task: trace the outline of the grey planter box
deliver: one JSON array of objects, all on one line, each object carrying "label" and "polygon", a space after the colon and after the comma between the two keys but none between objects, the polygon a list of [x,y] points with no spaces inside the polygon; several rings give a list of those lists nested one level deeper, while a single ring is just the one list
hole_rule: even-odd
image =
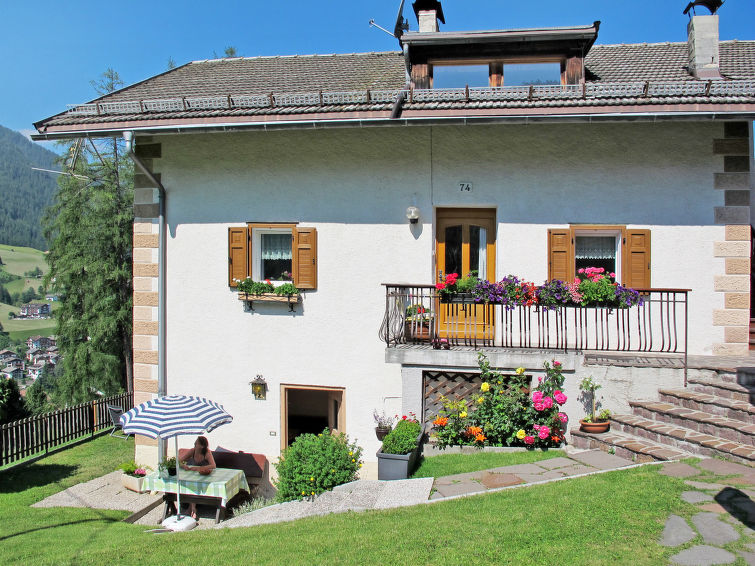
[{"label": "grey planter box", "polygon": [[407,479],[414,470],[419,457],[422,451],[422,441],[424,434],[423,430],[418,437],[416,445],[413,451],[408,454],[401,455],[393,454],[384,454],[381,449],[376,453],[378,460],[378,480],[390,480]]}]

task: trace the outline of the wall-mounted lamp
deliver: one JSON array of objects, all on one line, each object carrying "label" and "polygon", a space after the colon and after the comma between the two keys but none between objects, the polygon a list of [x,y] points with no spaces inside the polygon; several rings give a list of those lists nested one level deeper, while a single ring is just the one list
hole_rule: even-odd
[{"label": "wall-mounted lamp", "polygon": [[267,386],[266,382],[261,374],[258,374],[254,380],[250,382],[252,388],[252,392],[256,400],[266,400],[266,394]]},{"label": "wall-mounted lamp", "polygon": [[418,223],[419,217],[419,209],[415,206],[409,206],[406,210],[406,216],[410,223],[414,224]]}]

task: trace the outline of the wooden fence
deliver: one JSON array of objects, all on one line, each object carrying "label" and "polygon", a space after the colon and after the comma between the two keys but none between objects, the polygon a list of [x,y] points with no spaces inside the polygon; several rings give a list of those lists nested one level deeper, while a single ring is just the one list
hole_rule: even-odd
[{"label": "wooden fence", "polygon": [[96,432],[112,427],[107,405],[120,406],[125,412],[133,407],[133,393],[124,393],[59,410],[0,425],[0,466],[31,456],[46,454],[55,447],[88,435],[93,437]]}]

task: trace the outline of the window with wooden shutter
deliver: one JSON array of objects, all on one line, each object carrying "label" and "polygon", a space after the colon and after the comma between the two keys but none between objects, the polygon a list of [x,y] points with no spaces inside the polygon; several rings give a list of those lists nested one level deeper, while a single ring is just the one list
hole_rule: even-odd
[{"label": "window with wooden shutter", "polygon": [[315,228],[308,227],[302,228],[292,224],[269,224],[251,223],[245,228],[229,228],[229,285],[236,288],[236,281],[251,277],[256,281],[269,280],[274,284],[290,281],[300,289],[315,289],[317,285],[317,233]]},{"label": "window with wooden shutter", "polygon": [[650,230],[644,229],[626,229],[624,232],[622,253],[623,259],[622,285],[633,288],[651,288],[650,267],[651,255],[650,234]]},{"label": "window with wooden shutter", "polygon": [[[548,278],[570,282],[574,279],[577,265],[604,266],[615,265],[617,279],[622,285],[633,288],[651,288],[650,270],[651,250],[650,244],[651,238],[649,229],[628,229],[624,226],[592,225],[573,225],[567,229],[548,229]],[[619,240],[621,257],[620,262],[608,238]],[[581,237],[584,240],[580,254],[574,241]],[[605,268],[610,271],[610,267]]]},{"label": "window with wooden shutter", "polygon": [[295,228],[293,241],[294,253],[294,284],[300,289],[315,289],[317,286],[317,233],[315,228]]},{"label": "window with wooden shutter", "polygon": [[574,278],[574,247],[571,229],[548,229],[548,280],[557,279],[567,282],[571,282]]},{"label": "window with wooden shutter", "polygon": [[228,282],[229,286],[234,287],[238,286],[236,282],[245,279],[248,275],[248,265],[247,261],[248,255],[248,231],[246,227],[240,228],[228,228]]}]

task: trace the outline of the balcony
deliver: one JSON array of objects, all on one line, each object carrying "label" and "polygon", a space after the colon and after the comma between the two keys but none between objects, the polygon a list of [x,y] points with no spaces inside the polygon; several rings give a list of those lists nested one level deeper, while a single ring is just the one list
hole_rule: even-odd
[{"label": "balcony", "polygon": [[511,306],[477,303],[471,298],[458,298],[444,303],[433,285],[384,284],[386,291],[385,312],[379,335],[388,348],[417,348],[449,349],[461,347],[477,349],[489,348],[545,350],[665,353],[682,354],[686,368],[688,321],[688,289],[638,289],[643,299],[642,304],[624,308],[601,306],[561,306],[546,309],[538,306]]}]

